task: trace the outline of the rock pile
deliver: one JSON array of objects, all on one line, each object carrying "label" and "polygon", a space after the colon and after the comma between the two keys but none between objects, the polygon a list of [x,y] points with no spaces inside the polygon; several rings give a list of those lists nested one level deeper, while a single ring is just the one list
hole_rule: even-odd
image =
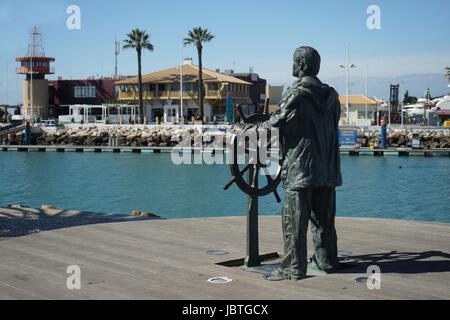
[{"label": "rock pile", "polygon": [[[36,144],[43,145],[74,145],[97,146],[109,146],[114,140],[114,145],[121,146],[159,146],[164,147],[169,146],[176,146],[184,135],[189,134],[191,138],[191,146],[194,142],[194,136],[199,133],[198,129],[191,127],[139,127],[117,126],[105,126],[101,127],[93,126],[77,126],[79,127],[65,128],[52,132],[44,132],[36,138]],[[204,128],[201,133],[203,135],[205,130]]]},{"label": "rock pile", "polygon": [[[211,141],[211,134],[216,138],[223,138],[221,145],[226,146],[227,132],[217,130],[225,128],[225,126],[205,126],[201,127],[191,126],[125,126],[109,125],[97,126],[93,125],[87,126],[81,126],[76,125],[61,128],[55,131],[43,131],[39,134],[33,134],[30,141],[34,145],[73,145],[96,146],[151,146],[170,147],[178,145],[183,137],[190,136],[190,145],[194,147],[194,138],[202,137],[199,141]],[[387,128],[387,146],[392,148],[411,147],[414,134],[419,134],[421,148],[427,149],[450,148],[450,129],[429,129],[417,128],[411,129]],[[358,128],[357,146],[370,147],[371,142],[380,141],[380,128]],[[19,131],[14,138],[13,144],[24,144],[24,133]]]},{"label": "rock pile", "polygon": [[[400,147],[411,147],[412,144],[413,134],[419,134],[421,148],[427,149],[450,148],[450,130],[444,129],[439,130],[435,129],[388,129],[387,134],[387,146],[393,148]],[[369,147],[371,142],[380,141],[380,129],[360,129],[358,132],[358,139],[357,143],[363,147]]]}]

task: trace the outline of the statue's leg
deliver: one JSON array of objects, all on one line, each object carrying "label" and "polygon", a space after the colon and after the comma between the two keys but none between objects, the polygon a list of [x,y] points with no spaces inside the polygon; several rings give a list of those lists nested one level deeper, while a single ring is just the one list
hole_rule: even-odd
[{"label": "statue's leg", "polygon": [[325,187],[314,188],[312,192],[312,198],[311,229],[313,236],[314,248],[313,263],[320,269],[328,272],[332,272],[336,270],[338,265],[337,256],[337,237],[335,227],[336,197],[335,188]]},{"label": "statue's leg", "polygon": [[308,225],[311,209],[311,189],[292,190],[286,189],[285,194],[285,198],[282,210],[282,224],[284,247],[284,255],[279,264],[279,275],[285,279],[299,280],[306,277],[307,267],[307,233]]}]

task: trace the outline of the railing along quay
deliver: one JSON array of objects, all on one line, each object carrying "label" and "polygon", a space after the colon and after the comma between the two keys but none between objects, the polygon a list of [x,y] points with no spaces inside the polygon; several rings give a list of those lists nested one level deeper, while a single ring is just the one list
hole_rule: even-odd
[{"label": "railing along quay", "polygon": [[[193,147],[191,148],[154,146],[96,146],[74,145],[1,145],[1,151],[33,151],[44,152],[48,151],[65,152],[129,152],[135,153],[146,152],[160,153],[161,152],[171,152],[178,149],[180,153],[185,152],[190,152],[200,150],[203,152],[209,152],[222,151],[227,152],[227,148],[215,148],[211,147],[197,148]],[[341,154],[353,156],[366,155],[380,156],[389,155],[408,156],[412,155],[433,156],[450,156],[450,148],[430,149],[402,148],[393,148],[375,149],[360,147],[361,148],[341,147],[340,150]]]}]

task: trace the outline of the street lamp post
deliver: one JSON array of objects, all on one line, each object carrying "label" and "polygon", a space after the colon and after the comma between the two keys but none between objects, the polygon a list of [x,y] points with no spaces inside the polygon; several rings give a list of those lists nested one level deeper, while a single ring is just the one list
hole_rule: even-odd
[{"label": "street lamp post", "polygon": [[183,83],[183,69],[182,71],[183,65],[183,59],[182,50],[183,46],[181,46],[180,51],[180,114],[181,112],[180,122],[183,122]]},{"label": "street lamp post", "polygon": [[400,95],[401,103],[401,127],[403,128],[404,123],[403,106],[404,103],[403,102],[404,98],[403,93],[403,89],[402,84],[403,86],[403,81],[399,83],[402,85],[400,86],[401,92],[401,97]]},{"label": "street lamp post", "polygon": [[349,72],[350,68],[352,68],[357,67],[353,64],[349,64],[348,54],[349,48],[348,44],[347,43],[346,50],[346,61],[345,65],[340,65],[340,67],[345,69],[346,73],[346,115],[346,119],[347,125],[349,122]]},{"label": "street lamp post", "polygon": [[30,120],[32,124],[33,122],[33,66],[32,53],[30,56],[30,99],[31,113]]},{"label": "street lamp post", "polygon": [[368,95],[367,90],[368,92],[367,87],[367,68],[366,66],[365,81],[365,117],[367,120],[368,116],[368,111],[367,98],[368,100],[367,93]]}]

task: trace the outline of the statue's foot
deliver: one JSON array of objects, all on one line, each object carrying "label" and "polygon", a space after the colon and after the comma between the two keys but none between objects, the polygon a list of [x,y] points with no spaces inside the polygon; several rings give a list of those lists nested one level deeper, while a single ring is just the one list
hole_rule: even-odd
[{"label": "statue's foot", "polygon": [[310,273],[316,275],[323,275],[332,273],[335,271],[334,269],[330,270],[326,270],[320,269],[320,268],[314,260],[313,258],[308,264],[308,273]]},{"label": "statue's foot", "polygon": [[278,269],[273,273],[274,277],[275,277],[288,280],[292,280],[296,281],[301,280],[306,278],[306,275],[294,274],[288,272],[284,272],[279,269]]}]

